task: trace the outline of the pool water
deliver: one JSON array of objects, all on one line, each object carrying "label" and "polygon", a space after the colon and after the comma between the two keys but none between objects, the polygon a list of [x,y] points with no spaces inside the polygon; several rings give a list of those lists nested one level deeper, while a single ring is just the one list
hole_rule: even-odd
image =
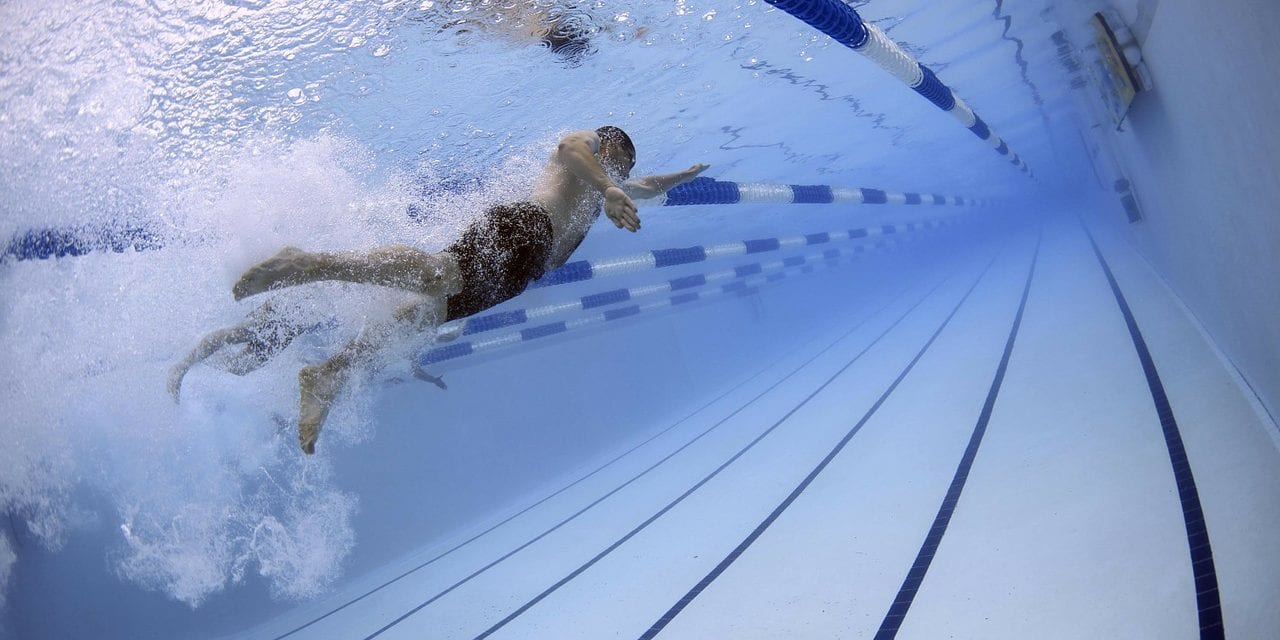
[{"label": "pool water", "polygon": [[[1263,317],[1276,308],[1274,224],[1238,213],[1235,229],[1208,232],[1171,214],[1196,187],[1178,132],[1213,115],[1198,103],[1165,113],[1141,93],[1119,133],[1100,106],[1087,18],[1103,3],[891,0],[847,3],[954,90],[1030,167],[1031,176],[870,61],[765,1],[585,2],[395,1],[11,2],[0,8],[0,238],[14,238],[0,265],[3,417],[0,421],[0,637],[26,638],[903,637],[1265,637],[1279,628],[1280,550],[1265,532],[1280,524],[1280,442],[1271,414],[1280,341]],[[596,277],[530,290],[498,307],[503,325],[433,344],[430,334],[399,341],[341,394],[312,457],[297,450],[297,371],[391,314],[403,295],[389,288],[324,282],[272,294],[312,328],[266,366],[242,377],[205,364],[191,369],[176,403],[165,387],[170,368],[209,331],[238,322],[262,301],[228,295],[239,273],[287,244],[326,252],[402,244],[438,252],[491,205],[525,199],[562,136],[610,123],[635,141],[638,176],[710,164],[703,177],[739,185],[740,203],[673,206],[640,201],[638,234],[599,220],[571,259]],[[1230,211],[1257,211],[1279,192],[1259,138],[1219,136],[1246,152],[1207,152],[1255,181],[1224,198]],[[1153,1],[1115,3],[1153,53],[1194,21]],[[787,185],[833,186],[836,203],[780,204],[803,192]],[[1256,116],[1277,98],[1266,86],[1235,103]],[[1204,258],[1240,274],[1252,287],[1212,282]],[[415,367],[443,379],[444,389],[415,378]],[[1159,89],[1175,94],[1152,57]]]}]

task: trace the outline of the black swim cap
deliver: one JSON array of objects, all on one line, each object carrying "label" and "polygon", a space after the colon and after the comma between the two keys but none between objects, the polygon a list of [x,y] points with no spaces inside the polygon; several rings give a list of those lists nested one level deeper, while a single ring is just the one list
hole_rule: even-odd
[{"label": "black swim cap", "polygon": [[634,166],[636,158],[636,149],[630,137],[621,129],[615,126],[608,125],[599,128],[595,131],[602,142],[608,142],[621,145],[625,149],[630,152],[632,159],[632,166]]}]

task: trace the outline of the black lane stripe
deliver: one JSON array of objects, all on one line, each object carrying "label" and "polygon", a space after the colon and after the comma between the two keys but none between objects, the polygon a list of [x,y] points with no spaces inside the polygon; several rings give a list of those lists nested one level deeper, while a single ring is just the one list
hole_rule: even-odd
[{"label": "black lane stripe", "polygon": [[955,473],[953,479],[923,544],[875,636],[875,640],[889,640],[895,638],[934,557],[954,512],[990,420],[1010,359],[1023,316],[1037,264],[1041,241],[1038,236],[1036,247],[1015,317],[998,367],[969,442]]},{"label": "black lane stripe", "polygon": [[[792,354],[788,353],[770,363],[721,394],[647,439],[572,482],[455,546],[375,587],[355,598],[314,619],[273,638],[273,640],[281,640],[315,624],[364,599],[417,571],[422,569],[493,531],[588,479],[687,421],[771,369]],[[865,322],[883,311],[896,302],[907,293],[909,287],[897,293],[886,303],[818,352],[807,364],[824,353],[861,326]],[[805,346],[817,340],[814,338],[806,342]],[[776,386],[786,379],[789,375],[773,385]],[[745,406],[735,411],[731,416],[742,410]]]},{"label": "black lane stripe", "polygon": [[280,635],[272,640],[280,640],[305,629],[325,619],[406,577],[434,563],[559,495],[590,478],[692,418],[766,372],[791,354],[787,354],[742,380],[720,395],[655,434],[586,474],[477,534],[424,562],[384,582],[361,595],[310,621]]},{"label": "black lane stripe", "polygon": [[[858,421],[818,464],[772,512],[731,552],[697,584],[682,597],[647,630],[640,636],[641,640],[651,640],[734,562],[784,512],[845,447],[886,401],[929,349],[983,279],[995,260],[993,259],[982,272],[931,336],[897,377]],[[824,383],[814,394],[826,387]]]},{"label": "black lane stripe", "polygon": [[[434,563],[592,477],[639,449],[669,432],[773,368],[792,353],[787,353],[736,384],[726,391],[652,436],[570,483],[490,527],[428,560],[371,589],[363,594],[304,624],[273,638],[273,640],[281,640],[313,625],[366,598],[417,571]],[[906,289],[895,294],[889,302],[864,318],[864,322],[890,306],[907,293]],[[860,327],[860,323],[823,348],[814,358],[820,356],[842,339]],[[806,346],[817,338],[807,341]],[[700,438],[705,432],[694,439]]]},{"label": "black lane stripe", "polygon": [[1194,478],[1175,417],[1152,357],[1129,306],[1109,266],[1089,229],[1085,227],[1085,231],[1123,315],[1142,366],[1161,426],[1172,466],[1184,518],[1192,564],[1197,604],[1201,640],[1213,640],[1225,638],[1225,633],[1215,566],[1206,524]]},{"label": "black lane stripe", "polygon": [[722,464],[670,503],[607,548],[475,638],[480,640],[489,636],[585,571],[639,533],[679,504],[749,451],[807,403],[857,361],[895,328],[919,306],[933,295],[945,281],[938,284],[900,316],[871,342],[837,371],[825,382],[769,427]]},{"label": "black lane stripe", "polygon": [[[584,513],[591,508],[628,486],[710,433],[762,397],[793,376],[805,367],[849,336],[869,320],[894,304],[907,293],[908,288],[898,293],[888,302],[870,314],[803,363],[785,376],[776,381],[769,387],[676,450],[624,483],[533,539],[462,579],[389,623],[364,639],[369,640],[384,632],[423,608],[430,604],[501,562],[521,551]],[[945,279],[932,288],[916,305],[922,302],[944,283]],[[698,410],[701,411],[738,388],[736,387]],[[765,370],[771,368],[778,360],[768,366]]]}]

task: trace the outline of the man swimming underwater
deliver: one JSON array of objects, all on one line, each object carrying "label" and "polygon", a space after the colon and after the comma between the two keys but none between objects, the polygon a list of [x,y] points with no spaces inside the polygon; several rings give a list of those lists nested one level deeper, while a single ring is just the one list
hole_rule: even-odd
[{"label": "man swimming underwater", "polygon": [[[299,444],[305,453],[313,454],[317,438],[334,400],[349,377],[353,365],[370,364],[378,350],[392,341],[420,332],[432,331],[442,322],[470,316],[519,295],[530,282],[565,263],[584,238],[601,211],[619,228],[637,232],[641,226],[633,198],[653,198],[697,176],[709,166],[698,163],[683,171],[628,180],[637,155],[630,137],[617,127],[606,126],[593,131],[580,131],[565,136],[551,155],[529,200],[492,207],[466,229],[460,238],[438,253],[430,253],[405,245],[393,245],[362,252],[312,253],[287,246],[273,257],[247,270],[231,290],[237,300],[273,289],[320,281],[341,281],[389,286],[412,292],[414,299],[396,309],[390,322],[367,328],[324,362],[304,367],[300,372]],[[170,389],[175,391],[185,370],[204,353],[200,347],[175,370]]]}]

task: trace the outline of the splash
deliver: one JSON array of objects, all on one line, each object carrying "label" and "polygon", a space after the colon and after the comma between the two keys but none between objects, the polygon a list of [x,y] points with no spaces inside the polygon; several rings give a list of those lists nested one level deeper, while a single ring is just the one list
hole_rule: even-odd
[{"label": "splash", "polygon": [[[423,75],[394,32],[421,2],[392,2],[358,6],[327,0],[178,4],[140,0],[98,0],[69,4],[18,0],[0,5],[0,194],[5,200],[0,236],[56,225],[145,224],[163,250],[0,264],[0,338],[7,350],[0,377],[0,509],[16,523],[25,546],[0,541],[0,595],[21,577],[28,540],[56,553],[76,534],[76,544],[99,544],[120,579],[195,607],[247,579],[263,580],[276,598],[310,598],[336,581],[359,539],[352,522],[360,501],[336,482],[331,457],[374,436],[370,395],[358,385],[333,410],[317,457],[301,457],[296,446],[297,372],[370,324],[385,321],[403,293],[343,284],[318,284],[283,294],[305,323],[334,320],[332,330],[300,339],[270,364],[242,378],[202,365],[189,372],[176,405],[166,391],[167,370],[210,330],[238,322],[261,300],[232,303],[229,288],[243,269],[290,243],[311,250],[356,250],[405,241],[426,250],[441,249],[489,204],[523,198],[554,140],[551,131],[524,132],[525,114],[508,114],[473,128],[470,113],[447,103],[487,105],[484,100],[444,100],[434,111],[413,103],[413,113],[387,112],[358,100],[371,92],[441,87],[437,61]],[[387,155],[388,140],[430,156],[416,163]],[[522,138],[492,136],[491,131],[522,132]],[[460,176],[476,186],[455,189]],[[542,134],[532,147],[515,146]]]},{"label": "splash", "polygon": [[[110,553],[118,576],[193,606],[255,572],[283,599],[312,598],[336,579],[357,538],[350,524],[359,501],[333,483],[328,453],[371,437],[369,396],[358,389],[335,410],[316,459],[299,455],[292,423],[296,407],[298,367],[322,357],[366,325],[386,321],[403,293],[359,285],[319,284],[284,292],[302,322],[336,319],[334,330],[305,339],[262,369],[241,379],[207,366],[191,370],[176,406],[165,392],[166,371],[206,331],[233,323],[261,301],[230,302],[229,284],[247,266],[289,243],[312,249],[350,250],[409,240],[427,250],[443,247],[482,207],[527,188],[537,163],[518,155],[486,176],[484,189],[439,194],[424,201],[418,190],[430,167],[375,180],[370,152],[351,141],[323,135],[304,140],[258,139],[220,157],[218,170],[171,185],[166,198],[151,205],[170,232],[163,250],[145,253],[92,254],[69,260],[14,264],[4,272],[1,288],[9,304],[0,323],[0,340],[11,346],[9,365],[0,374],[7,415],[0,425],[0,439],[13,444],[0,453],[0,506],[14,514],[50,549],[57,550],[73,523],[75,489],[90,486],[116,511],[106,519],[119,522]],[[420,205],[425,218],[416,222],[404,213],[412,202]]]}]

